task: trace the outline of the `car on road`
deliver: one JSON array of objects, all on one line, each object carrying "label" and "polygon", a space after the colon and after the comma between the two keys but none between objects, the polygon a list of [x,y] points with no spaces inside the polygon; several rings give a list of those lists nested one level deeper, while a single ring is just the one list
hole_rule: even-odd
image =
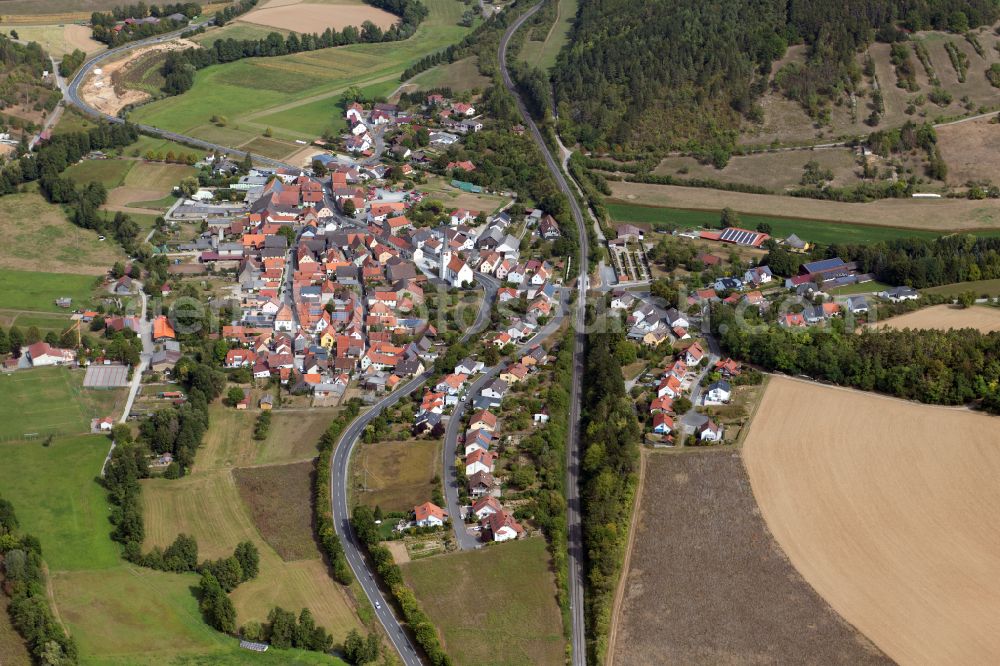
[{"label": "car on road", "polygon": [[376,610],[378,610],[382,607],[381,606],[379,601],[375,601],[375,606]]}]

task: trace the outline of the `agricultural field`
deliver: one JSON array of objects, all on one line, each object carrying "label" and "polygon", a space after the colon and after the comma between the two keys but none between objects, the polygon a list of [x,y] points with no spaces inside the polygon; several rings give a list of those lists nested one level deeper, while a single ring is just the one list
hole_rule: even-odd
[{"label": "agricultural field", "polygon": [[997,179],[1000,162],[997,157],[1000,152],[1000,125],[992,122],[995,116],[937,127],[939,149],[948,167],[948,184],[956,186],[963,186],[970,181],[991,182]]},{"label": "agricultural field", "polygon": [[[908,46],[916,74],[915,78],[918,90],[911,92],[897,86],[897,79],[890,57],[890,44],[873,43],[867,51],[875,65],[875,75],[883,96],[884,110],[878,129],[898,127],[908,120],[936,122],[997,107],[996,91],[986,79],[985,72],[990,65],[1000,61],[1000,54],[993,48],[996,38],[989,27],[972,31],[983,47],[984,56],[979,56],[972,45],[961,35],[936,32],[914,33]],[[863,77],[856,101],[856,111],[852,116],[850,99],[845,95],[839,104],[830,105],[830,120],[819,129],[798,103],[784,98],[780,92],[770,90],[759,100],[765,117],[761,124],[746,122],[741,129],[740,144],[762,145],[827,141],[847,137],[866,135],[873,129],[864,123],[873,109],[874,82],[868,77]],[[960,82],[944,46],[950,42],[970,59],[966,81]],[[789,48],[785,56],[772,66],[772,78],[785,64],[805,62],[805,46],[794,46]],[[925,46],[939,86],[931,82],[924,67],[915,54],[912,42],[919,42]],[[930,102],[929,95],[937,86],[950,95],[950,100],[940,100],[941,104]],[[863,69],[866,54],[857,54],[858,69]]]},{"label": "agricultural field", "polygon": [[547,70],[554,66],[557,56],[567,41],[577,12],[578,0],[559,0],[556,5],[557,13],[555,22],[545,35],[543,40],[526,39],[519,55],[519,59],[542,69]]},{"label": "agricultural field", "polygon": [[996,478],[1000,468],[1000,439],[994,417],[964,409],[922,405],[868,393],[777,377],[772,380],[743,449],[747,472],[766,525],[799,573],[835,610],[898,663],[989,663],[1000,653],[1000,582],[994,574],[1000,560],[995,544],[1000,537],[1000,522],[994,509],[1000,499]]},{"label": "agricultural field", "polygon": [[[232,595],[241,624],[251,620],[264,621],[270,609],[277,605],[297,611],[303,607],[310,608],[318,623],[326,627],[339,643],[351,628],[361,628],[351,601],[341,586],[333,581],[316,545],[299,534],[295,539],[284,538],[283,544],[295,548],[296,561],[285,561],[266,539],[276,535],[270,532],[260,533],[263,525],[255,522],[258,513],[251,514],[241,499],[236,476],[255,475],[256,470],[226,468],[210,471],[197,471],[180,480],[152,479],[143,481],[143,500],[146,523],[146,547],[169,545],[179,532],[189,534],[198,540],[200,557],[217,557],[230,554],[239,542],[249,539],[259,548],[261,560],[259,578],[242,584]],[[267,505],[267,497],[261,504],[269,516],[275,513],[300,514],[308,521],[311,515],[310,488],[307,475],[284,476],[285,481],[302,483],[304,488],[283,488],[277,499],[292,502],[281,506]],[[304,504],[296,503],[304,496],[308,501]]]},{"label": "agricultural field", "polygon": [[[98,434],[55,439],[48,447],[42,441],[0,442],[0,486],[3,490],[3,497],[13,503],[23,530],[39,538],[45,559],[51,570],[62,571],[108,569],[118,565],[118,548],[110,539],[109,509],[105,492],[93,479],[98,475],[110,445],[108,438]],[[9,378],[3,378],[0,386],[4,386]]]},{"label": "agricultural field", "polygon": [[426,90],[437,88],[449,88],[456,93],[477,89],[482,91],[490,85],[490,80],[479,73],[477,56],[472,56],[451,63],[438,65],[418,74],[407,81],[407,88]]},{"label": "agricultural field", "polygon": [[[413,37],[405,41],[353,45],[271,58],[246,59],[197,71],[193,88],[183,95],[154,102],[132,112],[132,119],[227,145],[241,145],[260,136],[267,127],[272,127],[275,138],[311,140],[328,127],[334,127],[342,113],[337,103],[342,92],[352,85],[364,87],[385,83],[390,93],[398,84],[398,76],[407,67],[426,55],[458,41],[470,30],[457,25],[465,6],[455,0],[428,0],[429,17],[422,23]],[[224,117],[226,126],[210,123],[212,115]]]},{"label": "agricultural field", "polygon": [[120,185],[109,191],[108,200],[104,207],[106,210],[121,211],[128,213],[144,212],[152,214],[165,212],[175,199],[171,193],[184,177],[195,176],[196,170],[191,166],[134,160]]},{"label": "agricultural field", "polygon": [[1000,331],[1000,309],[992,307],[978,306],[963,309],[956,306],[946,305],[935,305],[881,321],[875,324],[875,328],[912,329],[939,329],[943,330],[969,328],[973,328],[985,333]]},{"label": "agricultural field", "polygon": [[[0,269],[0,309],[39,312],[66,312],[55,304],[55,299],[61,297],[72,297],[74,307],[80,307],[90,303],[99,284],[97,276],[62,273],[47,273]],[[51,266],[45,263],[46,269]],[[112,265],[108,264],[106,270]]]},{"label": "agricultural field", "polygon": [[622,583],[621,609],[616,616],[611,661],[617,666],[658,662],[748,664],[771,663],[822,663],[887,664],[892,663],[832,610],[795,571],[771,536],[759,514],[738,454],[731,450],[648,454],[628,570]]},{"label": "agricultural field", "polygon": [[750,194],[702,188],[623,182],[611,182],[612,198],[635,204],[699,210],[720,210],[724,207],[729,207],[743,214],[810,219],[922,231],[946,233],[964,231],[1000,232],[1000,200],[938,199],[885,199],[864,204],[839,202],[775,195]]},{"label": "agricultural field", "polygon": [[829,169],[834,177],[832,185],[838,187],[853,185],[861,181],[856,172],[860,172],[855,152],[847,147],[787,152],[766,152],[732,157],[726,167],[718,169],[690,157],[668,157],[663,159],[653,172],[657,175],[668,175],[680,178],[700,178],[716,180],[721,182],[754,185],[765,187],[776,192],[799,187],[805,164],[810,161],[816,161],[822,169]]},{"label": "agricultural field", "polygon": [[[88,54],[95,53],[105,48],[105,45],[91,38],[91,30],[88,26],[76,24],[62,24],[60,25],[40,25],[36,26],[18,25],[16,29],[21,40],[38,42],[48,54],[58,59],[78,48]],[[0,12],[4,11],[6,3],[0,3]]]},{"label": "agricultural field", "polygon": [[445,651],[461,666],[490,663],[551,665],[564,664],[565,647],[560,610],[556,601],[556,589],[544,538],[530,538],[473,551],[460,552],[418,560],[402,565],[403,577],[442,636]]},{"label": "agricultural field", "polygon": [[[907,237],[936,238],[939,233],[817,220],[799,219],[740,213],[742,227],[753,229],[762,222],[771,226],[773,237],[784,238],[793,233],[810,242],[828,243],[839,242],[871,242]],[[721,210],[691,210],[640,205],[622,202],[618,200],[609,200],[607,204],[608,211],[615,223],[625,223],[648,225],[652,228],[663,227],[695,228],[718,225]]]},{"label": "agricultural field", "polygon": [[228,39],[233,39],[237,41],[246,40],[254,40],[266,38],[272,31],[286,36],[287,31],[245,23],[233,22],[220,28],[207,30],[204,34],[192,36],[191,40],[207,48],[213,46],[216,41]]},{"label": "agricultural field", "polygon": [[398,17],[384,10],[358,2],[328,3],[302,2],[294,0],[271,0],[237,18],[237,22],[301,33],[321,33],[328,28],[338,31],[348,26],[359,26],[370,21],[384,30],[389,28],[399,21]]},{"label": "agricultural field", "polygon": [[110,416],[125,406],[121,399],[125,390],[83,390],[82,385],[85,371],[57,367],[48,367],[26,370],[0,376],[0,402],[8,412],[0,424],[0,440],[18,439],[27,433],[52,434],[63,436],[86,434],[90,432],[90,422],[92,418]]},{"label": "agricultural field", "polygon": [[415,505],[430,500],[432,491],[441,472],[441,440],[410,440],[359,445],[354,453],[351,466],[352,476],[351,487],[355,501],[372,507],[379,506],[385,511],[411,511]]},{"label": "agricultural field", "polygon": [[[0,196],[0,233],[5,239],[4,251],[0,255],[0,269],[14,269],[0,271],[0,285],[11,279],[10,274],[19,271],[33,271],[43,266],[46,270],[77,274],[68,277],[66,286],[55,284],[55,279],[44,281],[54,287],[75,287],[74,296],[81,295],[81,285],[85,276],[104,275],[116,261],[124,259],[124,253],[116,243],[99,241],[97,233],[74,226],[70,223],[60,206],[46,202],[37,192]],[[25,309],[55,309],[50,297],[45,303],[37,303],[34,296],[0,288],[0,307],[21,307]],[[31,289],[35,288],[34,279],[20,279],[16,286]]]},{"label": "agricultural field", "polygon": [[984,280],[954,283],[923,289],[921,293],[956,296],[969,291],[973,292],[979,297],[993,297],[1000,296],[1000,279],[989,279]]},{"label": "agricultural field", "polygon": [[[304,510],[312,505],[313,462],[308,461],[283,465],[273,465],[234,469],[234,475],[240,495],[261,535],[286,562],[315,557],[316,545],[313,533],[311,512]],[[289,510],[300,506],[303,510]]]},{"label": "agricultural field", "polygon": [[62,175],[70,179],[79,186],[91,182],[99,182],[108,190],[114,189],[123,183],[126,175],[135,164],[134,160],[124,159],[107,159],[103,160],[84,160],[67,168]]}]

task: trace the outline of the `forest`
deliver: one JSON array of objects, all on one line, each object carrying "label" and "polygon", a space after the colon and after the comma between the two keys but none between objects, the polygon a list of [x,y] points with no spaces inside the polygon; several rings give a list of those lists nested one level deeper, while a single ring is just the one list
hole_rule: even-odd
[{"label": "forest", "polygon": [[623,148],[629,150],[685,149],[718,162],[727,159],[742,119],[761,120],[762,111],[756,99],[765,91],[774,60],[782,56],[790,44],[807,44],[806,64],[786,67],[776,79],[784,95],[801,103],[816,118],[830,99],[850,89],[862,77],[854,55],[871,40],[895,41],[906,37],[902,30],[940,29],[962,33],[972,27],[993,22],[999,14],[995,0],[847,0],[838,3],[821,0],[735,0],[724,3],[706,3],[696,0],[587,0],[581,3],[568,46],[561,52],[552,76],[563,138],[592,149]]}]

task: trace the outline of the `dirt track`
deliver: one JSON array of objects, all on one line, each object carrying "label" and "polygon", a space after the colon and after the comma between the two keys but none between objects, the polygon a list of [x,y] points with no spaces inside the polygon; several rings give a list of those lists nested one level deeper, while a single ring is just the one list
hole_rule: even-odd
[{"label": "dirt track", "polygon": [[770,530],[799,572],[842,616],[901,664],[984,664],[1000,662],[1000,517],[995,508],[1000,505],[1000,420],[962,409],[926,406],[861,392],[773,377],[744,446],[744,458],[755,497]]},{"label": "dirt track", "polygon": [[975,328],[982,332],[1000,331],[1000,309],[980,306],[964,309],[946,305],[936,305],[882,321],[875,325],[877,328],[914,329],[939,329],[943,330],[967,328]]}]

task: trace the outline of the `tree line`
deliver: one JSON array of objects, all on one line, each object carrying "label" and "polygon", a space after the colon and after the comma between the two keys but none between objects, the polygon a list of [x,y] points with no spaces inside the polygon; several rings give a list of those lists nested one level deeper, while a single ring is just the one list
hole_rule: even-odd
[{"label": "tree line", "polygon": [[993,413],[1000,413],[1000,333],[982,333],[974,329],[928,330],[863,329],[859,334],[841,320],[834,320],[830,328],[801,331],[778,327],[754,328],[739,325],[733,308],[720,303],[712,307],[712,326],[727,354],[770,371],[810,377],[860,389],[932,404],[959,405],[974,403]]},{"label": "tree line", "polygon": [[616,348],[625,340],[620,333],[599,332],[588,335],[583,385],[582,456],[581,470],[582,492],[582,513],[587,587],[585,600],[589,661],[600,664],[605,660],[614,596],[627,542],[630,516],[636,488],[641,430],[632,399],[626,391]]},{"label": "tree line", "polygon": [[401,17],[401,21],[384,30],[370,21],[365,21],[360,30],[355,26],[346,26],[339,32],[328,28],[321,34],[314,33],[308,34],[290,33],[287,37],[277,32],[271,32],[264,38],[238,40],[231,38],[217,40],[208,48],[193,48],[170,52],[167,56],[161,70],[165,80],[162,90],[169,95],[181,94],[193,86],[195,71],[215,64],[231,62],[245,58],[279,56],[358,43],[375,43],[402,40],[412,36],[420,23],[425,19],[429,10],[418,0],[365,0],[370,4]]},{"label": "tree line", "polygon": [[2,591],[10,598],[8,611],[13,627],[24,640],[34,661],[40,664],[57,664],[70,666],[78,663],[78,650],[74,639],[65,633],[53,614],[46,592],[45,570],[40,542],[34,535],[19,532],[19,524],[14,507],[8,500],[0,497],[0,569],[3,573]]}]

